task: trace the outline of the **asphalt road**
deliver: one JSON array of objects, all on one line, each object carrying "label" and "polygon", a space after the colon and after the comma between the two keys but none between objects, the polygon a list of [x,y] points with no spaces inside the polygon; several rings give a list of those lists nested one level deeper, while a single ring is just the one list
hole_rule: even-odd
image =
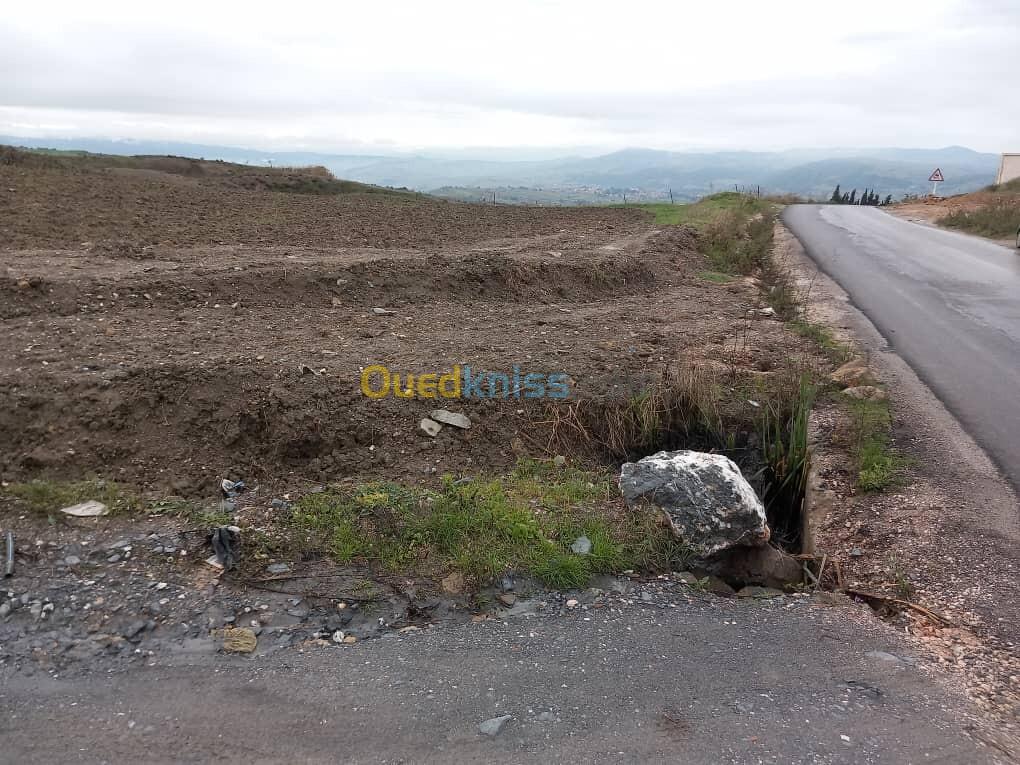
[{"label": "asphalt road", "polygon": [[1016,489],[1020,487],[1020,256],[1016,251],[975,237],[908,222],[874,208],[831,205],[795,205],[786,209],[783,219],[813,260],[848,293],[852,301],[875,325],[891,346],[938,396],[980,446],[987,451]]},{"label": "asphalt road", "polygon": [[[968,704],[910,659],[897,633],[855,607],[828,607],[801,597],[754,603],[707,597],[689,602],[679,593],[652,604],[636,595],[630,605],[457,624],[346,646],[313,646],[246,658],[212,653],[151,658],[156,665],[113,674],[100,671],[75,677],[0,672],[0,761],[14,763],[91,762],[373,762],[548,762],[827,763],[986,763],[997,753],[970,740],[958,715]],[[501,715],[511,716],[497,736],[483,735],[478,724]]]}]

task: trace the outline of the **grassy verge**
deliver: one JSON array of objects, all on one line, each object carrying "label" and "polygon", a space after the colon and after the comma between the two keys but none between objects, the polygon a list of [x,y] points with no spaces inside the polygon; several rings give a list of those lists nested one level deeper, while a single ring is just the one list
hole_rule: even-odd
[{"label": "grassy verge", "polygon": [[771,203],[748,195],[735,192],[722,192],[704,198],[694,203],[681,204],[653,203],[634,205],[629,206],[646,210],[654,215],[654,222],[658,225],[690,225],[698,229],[714,223],[720,219],[733,213],[737,213],[744,217],[749,217],[768,208]]},{"label": "grassy verge", "polygon": [[[669,570],[685,563],[688,550],[652,515],[629,512],[619,498],[613,477],[607,472],[591,472],[526,460],[507,476],[460,482],[447,478],[437,490],[382,483],[333,488],[304,497],[294,507],[286,524],[290,532],[340,563],[366,562],[382,573],[434,576],[457,570],[483,585],[510,571],[529,573],[550,588],[583,587],[594,573],[618,573],[626,569]],[[591,552],[585,556],[571,552],[571,545],[581,535],[591,540]]]},{"label": "grassy verge", "polygon": [[706,197],[695,203],[678,205],[662,204],[637,205],[654,215],[654,222],[659,225],[689,225],[699,232],[698,247],[707,257],[710,269],[707,273],[723,275],[746,275],[762,269],[767,264],[772,242],[773,225],[775,217],[775,205],[772,201],[734,192],[724,192]]},{"label": "grassy verge", "polygon": [[702,271],[697,275],[706,281],[718,284],[726,284],[732,282],[734,278],[733,275],[712,271]]},{"label": "grassy verge", "polygon": [[866,492],[881,491],[894,485],[900,471],[904,464],[903,458],[892,450],[890,443],[892,423],[890,408],[887,401],[851,400],[849,404],[853,429],[852,448],[857,470],[857,488]]},{"label": "grassy verge", "polygon": [[935,221],[940,225],[992,238],[1006,238],[1011,239],[1016,236],[1020,220],[1020,179],[1016,179],[1001,185],[988,187],[984,190],[990,197],[988,203],[973,210],[957,210]]},{"label": "grassy verge", "polygon": [[940,225],[991,238],[1011,238],[1015,236],[1020,225],[1020,197],[1012,199],[1002,199],[977,209],[968,211],[955,211],[935,221]]}]

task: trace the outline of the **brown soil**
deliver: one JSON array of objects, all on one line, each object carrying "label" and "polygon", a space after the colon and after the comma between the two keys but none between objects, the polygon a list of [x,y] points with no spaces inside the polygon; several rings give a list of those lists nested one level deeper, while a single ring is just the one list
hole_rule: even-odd
[{"label": "brown soil", "polygon": [[[1003,192],[976,191],[972,193],[943,198],[939,197],[925,197],[884,208],[895,215],[916,222],[935,224],[941,219],[951,214],[959,212],[974,212],[991,205],[1001,204],[1004,199],[1013,199],[1013,205],[1020,204],[1020,195],[1014,194],[1008,195]],[[1015,239],[1011,238],[991,240],[1011,247],[1015,245]]]},{"label": "brown soil", "polygon": [[[307,195],[253,189],[209,175],[147,168],[39,167],[0,164],[0,264],[0,440],[0,475],[5,481],[40,476],[74,478],[91,472],[160,492],[210,495],[222,475],[292,487],[352,476],[423,480],[438,473],[504,468],[524,450],[543,457],[542,402],[515,400],[448,402],[473,420],[471,431],[445,430],[433,440],[416,427],[435,402],[364,398],[359,389],[360,369],[378,362],[403,373],[442,372],[457,364],[497,371],[565,372],[575,397],[625,396],[645,386],[676,360],[696,359],[730,370],[768,371],[811,351],[776,320],[745,318],[761,298],[753,282],[713,284],[698,276],[704,265],[688,229],[656,230],[642,212],[607,208],[538,208],[468,205],[390,194]],[[397,312],[378,316],[373,307]]]}]

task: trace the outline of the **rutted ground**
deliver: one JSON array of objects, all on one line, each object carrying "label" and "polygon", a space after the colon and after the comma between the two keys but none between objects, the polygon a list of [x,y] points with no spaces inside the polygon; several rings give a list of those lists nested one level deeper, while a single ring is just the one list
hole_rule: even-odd
[{"label": "rutted ground", "polygon": [[[476,428],[431,440],[415,427],[432,402],[364,399],[359,388],[360,370],[373,363],[412,373],[447,371],[456,363],[503,372],[515,363],[527,371],[568,374],[577,396],[632,395],[680,359],[708,362],[726,370],[766,372],[807,351],[774,320],[748,321],[747,309],[761,303],[755,286],[738,280],[713,284],[687,230],[656,231],[637,210],[498,208],[360,195],[325,197],[217,188],[193,227],[188,210],[162,187],[183,181],[118,176],[107,172],[59,174],[28,184],[24,169],[3,167],[0,185],[16,188],[16,205],[4,208],[0,229],[22,231],[3,252],[3,336],[0,341],[0,431],[7,445],[0,459],[3,480],[36,476],[75,478],[89,471],[146,488],[190,496],[208,494],[219,476],[253,479],[279,486],[357,476],[402,478],[512,464],[518,455],[510,446],[521,428],[541,444],[540,407],[530,401],[465,403]],[[135,247],[141,241],[163,237],[139,221],[131,228],[132,242],[117,250],[123,214],[108,198],[151,193],[160,219],[177,216],[191,244]],[[265,208],[277,211],[287,227],[269,236],[273,246],[243,244]],[[83,245],[72,221],[43,217],[37,210],[55,208],[78,215],[98,226]],[[342,222],[317,229],[326,205]],[[57,241],[73,249],[39,249]]]}]

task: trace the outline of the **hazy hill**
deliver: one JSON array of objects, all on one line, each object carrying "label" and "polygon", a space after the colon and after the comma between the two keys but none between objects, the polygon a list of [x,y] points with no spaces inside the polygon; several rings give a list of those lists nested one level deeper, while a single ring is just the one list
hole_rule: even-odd
[{"label": "hazy hill", "polygon": [[778,151],[675,152],[633,148],[592,157],[567,157],[521,161],[505,160],[506,152],[491,152],[492,159],[460,158],[459,153],[371,155],[304,152],[271,152],[241,148],[180,143],[89,139],[22,139],[0,136],[0,143],[84,150],[109,154],[164,154],[222,160],[264,166],[325,166],[337,176],[365,183],[430,191],[459,198],[485,198],[493,189],[526,188],[537,192],[519,197],[569,203],[620,198],[625,191],[632,198],[664,198],[671,188],[677,199],[691,199],[734,186],[760,188],[763,192],[794,193],[811,197],[827,197],[838,182],[845,190],[871,188],[883,196],[923,193],[931,189],[926,179],[937,165],[947,178],[941,189],[945,193],[962,193],[993,183],[999,156],[954,146],[938,149],[896,148],[862,149],[843,148]]}]

